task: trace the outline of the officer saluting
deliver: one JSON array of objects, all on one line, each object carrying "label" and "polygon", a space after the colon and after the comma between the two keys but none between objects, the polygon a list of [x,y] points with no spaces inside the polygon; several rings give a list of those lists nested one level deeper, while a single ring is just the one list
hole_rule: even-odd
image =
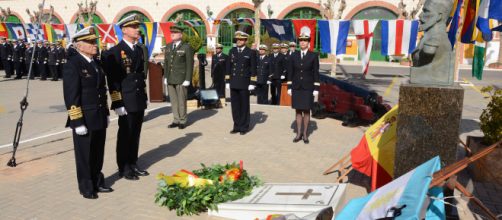
[{"label": "officer saluting", "polygon": [[215,53],[212,57],[211,70],[211,75],[213,83],[213,88],[217,91],[219,98],[224,98],[225,96],[225,75],[227,72],[227,67],[226,63],[228,58],[228,56],[222,52],[223,48],[222,44],[217,44],[216,47],[216,55]]},{"label": "officer saluting", "polygon": [[260,104],[268,104],[268,85],[271,83],[269,77],[270,74],[272,69],[272,65],[270,56],[266,54],[266,53],[268,49],[266,45],[262,44],[259,47],[259,51],[257,65],[257,78],[256,89],[257,103]]},{"label": "officer saluting", "polygon": [[147,95],[145,89],[144,58],[142,49],[136,44],[140,36],[139,31],[140,18],[134,13],[117,23],[123,33],[123,40],[103,54],[102,61],[108,80],[110,94],[112,102],[111,108],[120,116],[118,122],[119,126],[117,138],[117,163],[120,177],[124,177],[129,180],[139,180],[138,176],[146,176],[150,174],[147,171],[141,170],[137,167],[138,152],[140,140],[140,134],[144,116],[144,112],[147,106]]},{"label": "officer saluting", "polygon": [[256,77],[256,60],[257,56],[255,51],[245,46],[247,39],[249,35],[241,31],[235,31],[236,46],[229,51],[229,58],[227,64],[227,68],[229,75],[226,76],[226,88],[230,89],[232,113],[234,123],[233,128],[230,133],[232,134],[239,133],[242,135],[246,134],[249,130],[250,118],[250,101],[249,103],[250,90],[254,90],[257,78]]},{"label": "officer saluting", "polygon": [[73,40],[78,53],[68,59],[68,64],[64,66],[63,75],[63,87],[65,104],[68,111],[68,117],[66,126],[73,128],[73,138],[79,190],[83,197],[89,199],[94,199],[98,198],[97,192],[113,192],[111,188],[105,186],[104,181],[104,177],[101,171],[103,165],[104,149],[109,113],[107,102],[105,74],[92,58],[97,52],[96,38],[93,27],[88,27],[76,33]]}]

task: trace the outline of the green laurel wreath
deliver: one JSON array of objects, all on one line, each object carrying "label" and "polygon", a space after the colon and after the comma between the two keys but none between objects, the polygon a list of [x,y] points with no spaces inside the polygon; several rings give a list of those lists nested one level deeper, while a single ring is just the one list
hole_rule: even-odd
[{"label": "green laurel wreath", "polygon": [[157,192],[155,195],[155,203],[162,207],[163,205],[171,210],[175,209],[178,216],[187,215],[197,215],[208,210],[217,210],[217,204],[236,200],[251,194],[253,188],[262,185],[262,183],[257,176],[249,176],[246,170],[243,170],[239,179],[235,181],[227,180],[220,182],[220,176],[225,175],[225,171],[234,168],[238,168],[239,164],[234,162],[233,164],[219,165],[219,164],[208,167],[201,163],[202,168],[197,170],[191,171],[200,178],[212,180],[213,184],[200,187],[182,187],[178,184],[168,185],[166,181],[161,178],[158,182]]}]

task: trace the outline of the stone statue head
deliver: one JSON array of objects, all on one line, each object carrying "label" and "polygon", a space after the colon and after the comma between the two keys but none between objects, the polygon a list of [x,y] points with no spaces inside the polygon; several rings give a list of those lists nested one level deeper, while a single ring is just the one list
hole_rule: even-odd
[{"label": "stone statue head", "polygon": [[452,5],[453,4],[452,0],[426,0],[426,1],[422,9],[422,12],[419,17],[420,23],[420,31],[426,31],[437,24],[442,24],[446,25],[446,23],[450,14]]}]

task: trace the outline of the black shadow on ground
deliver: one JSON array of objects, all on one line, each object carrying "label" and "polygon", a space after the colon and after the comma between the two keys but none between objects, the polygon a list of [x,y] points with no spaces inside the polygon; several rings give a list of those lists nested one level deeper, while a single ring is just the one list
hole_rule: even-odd
[{"label": "black shadow on ground", "polygon": [[171,107],[167,106],[165,106],[158,109],[156,109],[147,113],[144,118],[144,122],[146,122],[154,119],[162,115],[166,115],[171,113],[172,111]]},{"label": "black shadow on ground", "polygon": [[[312,116],[310,122],[308,126],[307,135],[310,136],[314,131],[318,129],[317,122],[314,120],[312,120]],[[296,120],[293,120],[290,127],[292,129],[294,134],[296,134]],[[302,131],[303,129],[303,124],[302,126]],[[294,138],[293,135],[292,137]]]},{"label": "black shadow on ground", "polygon": [[[182,137],[177,138],[166,144],[160,145],[156,148],[152,149],[147,152],[143,153],[138,159],[138,164],[139,168],[146,170],[154,164],[165,158],[175,156],[191,143],[195,138],[199,137],[203,134],[199,132],[189,133]],[[116,181],[120,179],[118,172],[117,172],[105,178],[105,183],[111,187]]]},{"label": "black shadow on ground", "polygon": [[190,126],[194,124],[198,121],[214,116],[218,111],[214,109],[196,109],[198,110],[191,111],[187,116],[187,125]]},{"label": "black shadow on ground", "polygon": [[255,111],[257,112],[253,112],[250,116],[250,127],[249,129],[250,131],[254,129],[254,128],[257,124],[261,124],[265,122],[267,120],[268,116],[268,115],[261,111]]}]

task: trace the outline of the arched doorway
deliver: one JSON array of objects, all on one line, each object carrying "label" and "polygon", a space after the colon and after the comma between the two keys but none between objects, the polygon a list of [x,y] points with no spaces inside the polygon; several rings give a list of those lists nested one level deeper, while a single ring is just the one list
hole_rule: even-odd
[{"label": "arched doorway", "polygon": [[[230,25],[226,22],[222,22],[220,25],[219,30],[218,42],[224,46],[224,52],[226,53],[229,49],[233,47],[234,39],[234,34],[236,30],[237,25]],[[250,9],[244,8],[240,8],[235,10],[234,10],[227,14],[224,18],[225,19],[231,19],[234,23],[236,19],[243,18],[254,18],[254,11]],[[253,30],[253,28],[251,24],[246,22],[239,24],[243,25],[251,30]]]},{"label": "arched doorway", "polygon": [[118,21],[119,21],[128,16],[132,14],[136,14],[140,16],[140,20],[143,22],[151,22],[149,18],[146,15],[139,11],[133,10],[131,11],[129,11],[122,15]]},{"label": "arched doorway", "polygon": [[[398,18],[398,15],[392,11],[386,8],[382,7],[374,6],[376,7],[372,7],[366,8],[356,13],[352,18],[352,20],[374,19],[385,20],[393,20]],[[380,61],[385,61],[389,58],[381,54],[381,25],[379,22],[374,31],[374,37],[373,46],[370,58],[371,60]],[[353,36],[353,27],[351,26],[350,32]]]},{"label": "arched doorway", "polygon": [[13,14],[9,15],[5,21],[3,22],[10,23],[22,23],[21,19],[15,15],[11,15]]},{"label": "arched doorway", "polygon": [[201,21],[202,25],[198,26],[194,26],[192,30],[187,24],[183,23],[177,24],[180,26],[184,28],[186,28],[185,29],[184,33],[188,36],[193,36],[195,35],[194,30],[198,33],[203,43],[201,49],[197,52],[204,53],[205,53],[207,44],[206,39],[207,38],[206,27],[204,23],[202,18],[195,12],[191,10],[187,9],[183,9],[172,14],[167,20],[172,22],[173,21],[180,15],[182,16],[182,20],[187,21]]},{"label": "arched doorway", "polygon": [[50,20],[49,19],[49,13],[44,13],[46,14],[42,15],[42,21],[44,21],[49,20],[49,22],[47,23],[54,24],[62,24],[62,22],[58,17],[53,14],[50,18]]}]

